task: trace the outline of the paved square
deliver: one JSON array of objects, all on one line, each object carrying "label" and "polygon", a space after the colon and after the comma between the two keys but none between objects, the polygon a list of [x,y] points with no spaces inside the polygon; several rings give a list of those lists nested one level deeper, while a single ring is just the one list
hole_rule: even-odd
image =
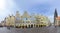
[{"label": "paved square", "polygon": [[51,27],[47,27],[35,28],[23,28],[25,29],[19,28],[11,28],[10,30],[5,27],[1,28],[0,29],[0,33],[60,33],[60,27],[56,27],[52,26]]}]

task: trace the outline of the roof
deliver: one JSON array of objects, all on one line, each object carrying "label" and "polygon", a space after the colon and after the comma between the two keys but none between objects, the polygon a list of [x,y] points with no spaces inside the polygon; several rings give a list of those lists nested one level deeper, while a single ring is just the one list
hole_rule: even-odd
[{"label": "roof", "polygon": [[60,20],[60,16],[59,16],[55,18],[58,20]]},{"label": "roof", "polygon": [[27,12],[26,10],[22,16],[24,19],[24,17],[29,18],[30,18],[30,16]]}]

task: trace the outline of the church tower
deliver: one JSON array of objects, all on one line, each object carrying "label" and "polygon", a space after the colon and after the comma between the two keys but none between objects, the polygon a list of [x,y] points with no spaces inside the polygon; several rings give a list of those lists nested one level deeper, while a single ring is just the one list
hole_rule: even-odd
[{"label": "church tower", "polygon": [[19,11],[16,11],[15,20],[16,25],[18,23],[20,23],[20,16]]},{"label": "church tower", "polygon": [[55,9],[54,16],[54,26],[56,23],[56,17],[58,17],[57,9]]},{"label": "church tower", "polygon": [[19,11],[16,11],[16,15],[14,16],[19,17],[20,17]]}]

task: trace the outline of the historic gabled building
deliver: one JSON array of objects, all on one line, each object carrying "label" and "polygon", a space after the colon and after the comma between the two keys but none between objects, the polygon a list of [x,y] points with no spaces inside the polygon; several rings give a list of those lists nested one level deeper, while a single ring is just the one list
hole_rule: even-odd
[{"label": "historic gabled building", "polygon": [[15,26],[20,27],[38,27],[45,26],[49,26],[50,24],[50,19],[49,21],[48,17],[41,15],[29,15],[26,10],[23,14],[24,15],[20,15],[19,12],[20,11],[17,11],[15,16],[12,15],[11,17],[9,14],[9,16],[5,18],[5,25],[8,26],[12,26],[17,27]]},{"label": "historic gabled building", "polygon": [[58,17],[56,17],[56,26],[60,26],[60,16]]},{"label": "historic gabled building", "polygon": [[5,22],[6,26],[14,26],[15,24],[15,16],[11,15],[13,16],[6,17],[6,21]]}]

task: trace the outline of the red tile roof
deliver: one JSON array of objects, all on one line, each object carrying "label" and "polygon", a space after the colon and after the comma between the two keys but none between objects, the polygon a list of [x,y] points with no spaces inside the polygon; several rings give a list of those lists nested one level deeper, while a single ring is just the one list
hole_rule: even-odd
[{"label": "red tile roof", "polygon": [[58,20],[60,20],[60,16],[55,18]]}]

